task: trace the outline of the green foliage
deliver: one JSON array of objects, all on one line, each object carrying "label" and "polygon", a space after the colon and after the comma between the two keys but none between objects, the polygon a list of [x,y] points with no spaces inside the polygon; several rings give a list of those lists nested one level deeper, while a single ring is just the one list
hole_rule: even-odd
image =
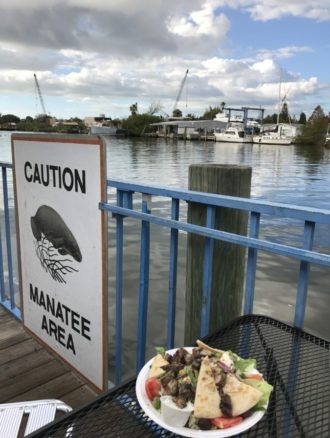
[{"label": "green foliage", "polygon": [[214,106],[216,107],[209,106],[209,108],[205,110],[204,114],[201,117],[201,119],[208,120],[212,120],[215,118],[216,114],[223,112],[223,108],[222,104],[224,104],[224,102],[222,102],[221,106]]},{"label": "green foliage", "polygon": [[306,115],[303,111],[300,115],[298,123],[300,124],[304,124],[305,125],[307,120]]},{"label": "green foliage", "polygon": [[130,107],[130,111],[132,116],[136,115],[138,112],[138,104],[137,102],[133,104]]},{"label": "green foliage", "polygon": [[174,118],[175,117],[182,117],[182,111],[180,109],[176,108],[177,109],[174,109],[172,114]]},{"label": "green foliage", "polygon": [[15,115],[11,114],[4,114],[6,115],[1,115],[0,120],[0,124],[18,123],[20,120],[20,118]]},{"label": "green foliage", "polygon": [[286,102],[284,102],[282,108],[282,109],[279,115],[279,122],[282,123],[288,123],[290,122],[290,118],[289,114],[288,105]]},{"label": "green foliage", "polygon": [[264,116],[263,123],[266,124],[276,124],[277,122],[277,115],[275,112],[274,114],[266,116],[265,118]]},{"label": "green foliage", "polygon": [[312,122],[318,119],[322,119],[325,118],[325,114],[321,106],[319,104],[314,110],[309,119],[310,122]]},{"label": "green foliage", "polygon": [[147,126],[152,123],[156,123],[162,121],[162,117],[157,116],[148,114],[147,112],[143,114],[135,114],[130,115],[127,119],[122,121],[122,127],[127,130],[129,135],[138,136],[142,135]]},{"label": "green foliage", "polygon": [[324,118],[311,119],[307,122],[303,129],[302,134],[296,138],[296,144],[320,145],[325,145],[325,138],[327,130],[328,124],[328,120],[325,116]]}]

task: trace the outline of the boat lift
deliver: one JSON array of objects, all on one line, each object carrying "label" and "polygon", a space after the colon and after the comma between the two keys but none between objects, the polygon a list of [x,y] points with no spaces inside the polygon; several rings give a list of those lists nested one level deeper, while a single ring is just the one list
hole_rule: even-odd
[{"label": "boat lift", "polygon": [[[260,119],[262,123],[264,112],[264,108],[260,108],[250,107],[234,108],[226,107],[225,106],[224,111],[228,111],[228,122],[242,122],[245,129],[250,118],[249,117],[249,111],[256,111],[260,113]],[[242,113],[242,117],[238,120],[237,116],[232,116],[232,113],[236,113],[234,112],[238,112]]]}]

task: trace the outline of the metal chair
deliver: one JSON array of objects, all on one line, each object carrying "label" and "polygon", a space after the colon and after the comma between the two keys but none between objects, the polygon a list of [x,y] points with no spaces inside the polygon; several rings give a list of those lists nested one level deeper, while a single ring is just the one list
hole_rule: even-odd
[{"label": "metal chair", "polygon": [[48,399],[46,400],[41,400],[21,402],[4,404],[0,404],[0,438],[15,438],[17,437],[21,427],[21,423],[24,415],[27,415],[28,417],[24,433],[24,437],[50,422],[54,420],[57,411],[61,411],[65,413],[69,412],[73,409],[60,400],[52,399]]}]

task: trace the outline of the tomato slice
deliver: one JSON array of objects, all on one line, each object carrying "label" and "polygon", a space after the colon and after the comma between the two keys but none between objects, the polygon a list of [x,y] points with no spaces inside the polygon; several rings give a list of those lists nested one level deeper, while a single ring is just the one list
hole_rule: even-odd
[{"label": "tomato slice", "polygon": [[228,428],[236,425],[242,422],[243,421],[243,417],[239,416],[235,417],[230,417],[232,418],[226,417],[218,417],[211,420],[212,424],[217,427],[217,428],[222,429]]},{"label": "tomato slice", "polygon": [[154,377],[150,377],[152,378],[148,378],[145,383],[145,389],[149,400],[153,401],[155,397],[156,397],[160,394],[161,386],[161,385],[158,379]]},{"label": "tomato slice", "polygon": [[246,377],[244,378],[250,379],[254,379],[260,381],[264,380],[263,379],[263,375],[261,374],[249,374],[244,376]]}]

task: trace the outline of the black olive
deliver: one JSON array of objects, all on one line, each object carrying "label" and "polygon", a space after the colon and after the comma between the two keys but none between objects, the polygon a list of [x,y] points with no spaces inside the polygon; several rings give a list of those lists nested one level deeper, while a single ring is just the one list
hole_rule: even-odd
[{"label": "black olive", "polygon": [[198,419],[197,422],[198,427],[202,430],[210,430],[212,427],[212,423],[210,419],[206,419],[200,418],[202,419]]}]

